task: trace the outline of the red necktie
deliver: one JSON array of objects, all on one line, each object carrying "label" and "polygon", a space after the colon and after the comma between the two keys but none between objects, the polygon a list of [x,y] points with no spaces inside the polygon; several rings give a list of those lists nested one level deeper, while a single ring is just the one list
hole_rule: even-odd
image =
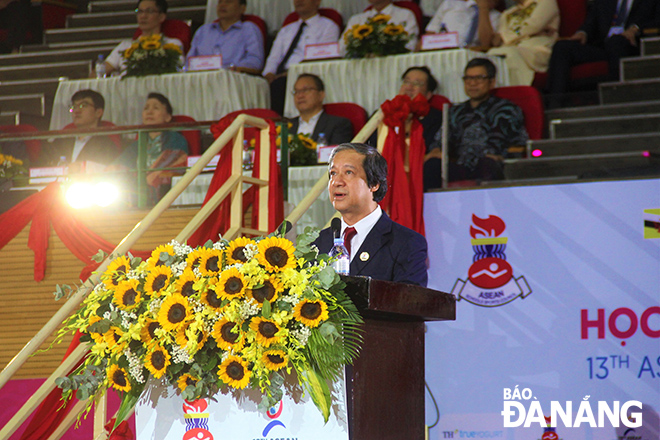
[{"label": "red necktie", "polygon": [[351,256],[351,242],[352,238],[358,233],[354,227],[347,227],[345,230],[343,235],[344,239],[344,244],[348,252],[349,256]]}]

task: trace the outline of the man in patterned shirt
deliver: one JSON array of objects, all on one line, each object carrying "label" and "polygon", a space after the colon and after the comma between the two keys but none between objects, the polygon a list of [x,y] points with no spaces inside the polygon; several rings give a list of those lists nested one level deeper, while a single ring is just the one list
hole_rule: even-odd
[{"label": "man in patterned shirt", "polygon": [[[483,58],[475,58],[470,61],[465,68],[463,76],[465,91],[470,100],[450,108],[448,141],[449,173],[449,181],[466,180],[503,180],[503,160],[507,155],[508,147],[525,145],[528,138],[524,123],[524,117],[521,109],[510,101],[493,96],[490,91],[495,87],[496,68],[490,60]],[[442,128],[436,134],[425,158],[424,171],[424,188],[428,189],[441,187],[441,150]]]}]

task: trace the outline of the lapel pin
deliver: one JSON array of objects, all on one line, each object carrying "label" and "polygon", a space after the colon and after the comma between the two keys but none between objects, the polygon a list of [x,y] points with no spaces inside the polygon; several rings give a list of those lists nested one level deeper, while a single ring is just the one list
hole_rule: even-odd
[{"label": "lapel pin", "polygon": [[368,252],[362,252],[359,257],[361,261],[365,262],[366,261],[370,258],[370,256]]}]

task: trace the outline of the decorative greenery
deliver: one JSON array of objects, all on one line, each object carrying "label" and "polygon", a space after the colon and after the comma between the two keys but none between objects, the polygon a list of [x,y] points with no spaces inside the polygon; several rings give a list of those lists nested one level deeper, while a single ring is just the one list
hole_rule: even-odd
[{"label": "decorative greenery", "polygon": [[[296,166],[315,165],[318,163],[317,144],[308,134],[299,133],[297,134],[289,134],[287,140],[288,140],[289,150],[290,166]],[[281,147],[281,126],[277,125],[277,133],[276,146]],[[291,123],[288,124],[289,128],[291,128]]]},{"label": "decorative greenery", "polygon": [[164,43],[162,34],[154,34],[150,36],[142,36],[137,40],[133,42],[131,46],[124,51],[123,57],[126,61],[126,73],[125,77],[137,76],[137,77],[156,74],[175,73],[181,68],[182,64],[181,58],[182,54],[181,48],[175,44],[169,43]]},{"label": "decorative greenery", "polygon": [[308,392],[327,422],[331,405],[331,394],[326,382],[337,380],[342,374],[344,365],[353,361],[359,353],[361,318],[352,302],[343,291],[345,285],[331,266],[327,255],[319,255],[312,243],[319,233],[309,228],[298,239],[297,249],[290,241],[275,234],[260,239],[238,238],[230,242],[223,240],[196,248],[174,242],[157,247],[146,261],[127,255],[116,257],[101,276],[101,281],[84,301],[81,308],[65,322],[58,339],[70,332],[81,331],[81,342],[90,344],[91,352],[82,365],[70,375],[56,381],[65,398],[77,397],[88,402],[88,411],[95,397],[113,387],[121,393],[122,401],[116,424],[120,423],[136,403],[150,376],[178,389],[185,400],[213,397],[216,393],[248,388],[259,390],[263,396],[261,407],[266,410],[282,398],[284,391],[284,375],[296,372],[299,384]]},{"label": "decorative greenery", "polygon": [[347,58],[361,58],[373,56],[383,56],[410,52],[405,46],[410,41],[410,36],[402,25],[394,24],[390,22],[391,16],[383,14],[379,14],[372,17],[364,24],[356,24],[345,32],[344,36],[344,40],[346,47]]},{"label": "decorative greenery", "polygon": [[8,179],[12,179],[16,177],[21,175],[25,175],[27,172],[23,165],[23,161],[12,156],[0,153],[0,178]]}]

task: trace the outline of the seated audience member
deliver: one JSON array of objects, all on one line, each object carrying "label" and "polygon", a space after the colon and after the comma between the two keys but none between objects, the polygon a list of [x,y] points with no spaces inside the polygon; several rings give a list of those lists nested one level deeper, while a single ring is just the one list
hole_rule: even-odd
[{"label": "seated audience member", "polygon": [[192,56],[222,55],[222,67],[250,73],[260,73],[264,63],[264,45],[262,33],[256,24],[249,21],[241,21],[241,17],[245,12],[247,0],[219,0],[217,6],[218,20],[201,26],[196,32],[187,56],[189,61]]},{"label": "seated audience member", "polygon": [[483,33],[485,20],[479,20],[480,17],[488,17],[488,22],[490,22],[491,29],[497,29],[500,16],[500,12],[494,9],[496,5],[496,0],[491,0],[477,4],[476,0],[444,0],[436,12],[427,26],[425,32],[429,34],[444,32],[456,32],[458,35],[458,39],[460,47],[471,46],[487,46],[491,41],[486,41],[482,42],[481,34]]},{"label": "seated audience member", "polygon": [[[161,26],[168,16],[166,14],[168,6],[166,0],[140,0],[137,4],[136,12],[138,27],[142,32],[141,36],[147,37],[153,35],[161,33]],[[116,46],[105,61],[106,73],[109,74],[115,71],[121,71],[125,70],[126,61],[122,54],[133,44],[132,40],[126,39]],[[174,44],[180,47],[182,52],[184,51],[183,45],[180,40],[163,36],[163,44]]]},{"label": "seated audience member", "polygon": [[304,73],[298,77],[293,90],[295,106],[301,116],[291,119],[292,125],[291,131],[293,134],[300,133],[309,134],[314,141],[318,141],[319,134],[324,133],[328,145],[336,145],[351,141],[353,130],[350,120],[346,118],[330,115],[323,111],[323,102],[325,95],[323,81],[316,75]]},{"label": "seated audience member", "polygon": [[[121,145],[107,136],[97,135],[80,135],[75,137],[59,138],[43,147],[39,161],[39,166],[55,166],[61,163],[69,164],[69,170],[75,172],[80,164],[85,161],[90,161],[108,165],[112,163],[121,152]],[[104,113],[105,100],[101,94],[92,90],[79,90],[72,96],[70,112],[72,116],[73,128],[79,130],[85,129],[92,130],[100,127],[102,117]]]},{"label": "seated audience member", "polygon": [[345,32],[339,40],[340,52],[344,56],[346,52],[344,38],[346,34],[353,26],[366,23],[368,19],[377,15],[382,14],[389,16],[391,23],[404,26],[405,30],[411,38],[406,47],[411,51],[415,50],[420,32],[415,15],[411,10],[394,5],[391,0],[368,0],[372,8],[364,12],[353,15],[349,20],[345,28]]},{"label": "seated audience member", "polygon": [[638,37],[643,29],[660,27],[660,2],[656,0],[637,0],[631,1],[595,0],[589,10],[584,22],[578,31],[568,39],[557,42],[553,48],[548,70],[548,93],[551,94],[550,107],[558,107],[561,103],[561,95],[567,91],[570,78],[571,67],[579,64],[605,60],[609,63],[608,81],[619,81],[619,59],[640,54]]},{"label": "seated audience member", "polygon": [[[503,160],[507,155],[507,149],[512,146],[524,146],[528,138],[524,123],[523,112],[519,107],[507,100],[493,96],[491,92],[495,85],[496,68],[490,60],[483,58],[475,58],[468,63],[464,72],[464,88],[470,100],[451,107],[449,116],[448,153],[449,162],[448,167],[450,181],[471,179],[484,180],[503,180]],[[441,149],[442,129],[436,133],[434,142],[430,147],[430,152],[425,159],[424,170],[424,188],[428,189],[441,187]]]},{"label": "seated audience member", "polygon": [[299,16],[298,20],[283,27],[278,33],[274,41],[263,71],[263,76],[268,80],[271,90],[271,108],[281,114],[283,113],[286,90],[286,72],[289,67],[302,61],[304,57],[304,49],[306,45],[336,42],[340,33],[338,25],[330,19],[320,15],[318,11],[321,0],[293,0],[295,11]]},{"label": "seated audience member", "polygon": [[[559,11],[556,0],[515,0],[516,4],[503,12],[500,18],[497,32],[494,31],[489,20],[480,15],[480,35],[485,47],[493,47],[488,51],[489,55],[503,56],[507,65],[511,85],[531,85],[533,81],[535,72],[546,72],[553,45],[558,38],[559,20]],[[490,0],[476,0],[479,5],[489,4]]]}]

